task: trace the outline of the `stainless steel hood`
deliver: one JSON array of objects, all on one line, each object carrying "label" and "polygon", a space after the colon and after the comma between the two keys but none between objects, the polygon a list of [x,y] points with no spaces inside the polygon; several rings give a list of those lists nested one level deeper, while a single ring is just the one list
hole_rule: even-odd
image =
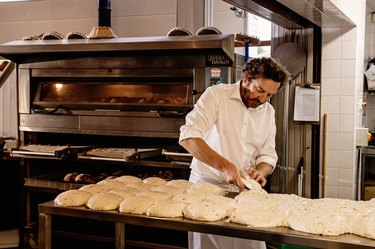
[{"label": "stainless steel hood", "polygon": [[30,63],[35,62],[87,57],[120,56],[135,54],[152,55],[162,52],[164,54],[189,54],[193,53],[208,54],[214,52],[227,55],[232,62],[234,59],[234,38],[233,34],[222,34],[218,35],[175,36],[136,37],[99,39],[52,40],[37,40],[27,41],[21,40],[9,42],[0,45],[0,55],[8,59],[17,63]]},{"label": "stainless steel hood", "polygon": [[356,25],[343,13],[333,4],[331,0],[276,0],[295,12],[309,20],[318,26],[323,27],[331,27],[352,26]]},{"label": "stainless steel hood", "polygon": [[321,27],[331,27],[350,26],[354,26],[354,23],[344,14],[329,0],[250,0],[223,0],[237,7],[264,18],[282,27],[289,29],[306,28],[310,28],[315,25]]}]

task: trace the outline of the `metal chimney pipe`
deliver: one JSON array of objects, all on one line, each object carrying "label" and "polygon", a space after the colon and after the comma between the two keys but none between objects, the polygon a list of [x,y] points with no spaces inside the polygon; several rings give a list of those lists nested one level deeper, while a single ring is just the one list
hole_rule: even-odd
[{"label": "metal chimney pipe", "polygon": [[111,7],[110,0],[98,0],[98,26],[104,26],[111,27]]}]

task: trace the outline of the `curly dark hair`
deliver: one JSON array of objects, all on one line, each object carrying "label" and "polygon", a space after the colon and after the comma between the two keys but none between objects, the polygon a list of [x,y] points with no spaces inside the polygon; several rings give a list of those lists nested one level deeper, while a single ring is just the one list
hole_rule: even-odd
[{"label": "curly dark hair", "polygon": [[259,58],[252,58],[243,66],[242,71],[247,73],[249,78],[250,79],[267,78],[281,83],[279,89],[279,90],[286,86],[289,82],[290,74],[281,64],[274,59],[270,57],[261,57]]}]

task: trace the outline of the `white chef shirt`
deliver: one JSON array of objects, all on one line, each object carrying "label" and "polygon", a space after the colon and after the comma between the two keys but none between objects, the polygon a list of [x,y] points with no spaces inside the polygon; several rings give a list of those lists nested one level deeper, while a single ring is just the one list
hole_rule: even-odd
[{"label": "white chef shirt", "polygon": [[[222,84],[209,87],[202,95],[195,105],[193,110],[186,116],[186,123],[180,129],[180,141],[189,138],[203,138],[210,147],[218,153],[239,167],[245,170],[262,162],[267,163],[275,167],[278,158],[275,149],[275,137],[276,133],[275,118],[275,111],[271,104],[267,102],[256,108],[247,108],[241,100],[240,91],[240,81],[235,84]],[[193,158],[191,165],[191,174],[206,180],[213,182],[225,182],[220,172],[195,158]]]}]

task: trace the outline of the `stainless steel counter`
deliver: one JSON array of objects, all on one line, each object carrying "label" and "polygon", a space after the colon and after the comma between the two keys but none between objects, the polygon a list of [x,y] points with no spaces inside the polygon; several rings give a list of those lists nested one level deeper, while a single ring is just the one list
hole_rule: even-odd
[{"label": "stainless steel counter", "polygon": [[168,229],[183,231],[192,231],[243,238],[252,239],[287,244],[317,248],[342,249],[355,249],[375,248],[375,240],[373,240],[349,234],[338,236],[320,236],[296,231],[285,227],[271,228],[252,228],[244,225],[227,222],[223,220],[215,222],[201,222],[183,218],[160,218],[150,217],[143,215],[132,215],[119,213],[118,211],[96,211],[88,209],[84,207],[63,207],[55,206],[53,200],[39,205],[39,249],[51,249],[51,225],[53,216],[82,217],[89,219],[104,221],[113,222],[115,226],[115,233],[116,249],[125,248],[125,228],[126,224]]}]

